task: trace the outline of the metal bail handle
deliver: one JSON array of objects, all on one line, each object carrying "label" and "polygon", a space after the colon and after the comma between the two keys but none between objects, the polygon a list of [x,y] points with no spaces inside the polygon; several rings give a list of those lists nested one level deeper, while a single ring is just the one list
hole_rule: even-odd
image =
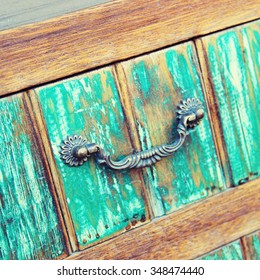
[{"label": "metal bail handle", "polygon": [[177,112],[177,129],[178,135],[174,142],[170,144],[166,144],[154,147],[148,150],[139,152],[125,156],[122,160],[112,160],[110,154],[95,143],[90,143],[81,136],[75,135],[66,137],[67,138],[60,147],[60,151],[61,157],[65,164],[73,167],[80,166],[92,155],[95,155],[99,164],[105,164],[112,169],[118,170],[151,166],[163,158],[172,154],[182,146],[189,132],[195,128],[200,122],[204,115],[204,110],[202,104],[198,98],[189,98],[188,99],[180,101]]}]

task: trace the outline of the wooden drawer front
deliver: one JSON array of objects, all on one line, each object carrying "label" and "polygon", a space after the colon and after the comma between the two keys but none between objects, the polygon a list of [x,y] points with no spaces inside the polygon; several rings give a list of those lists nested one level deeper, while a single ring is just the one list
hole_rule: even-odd
[{"label": "wooden drawer front", "polygon": [[[189,258],[216,259],[260,259],[259,232],[248,234],[259,229],[259,179],[232,190],[226,190],[260,176],[260,160],[260,79],[260,21],[248,24],[205,37],[123,62],[49,85],[0,99],[0,259],[42,259],[63,258],[73,252],[92,247],[69,258],[102,258]],[[175,153],[150,167],[132,170],[116,171],[100,165],[92,157],[81,167],[69,167],[61,160],[60,149],[63,140],[72,135],[83,135],[90,142],[96,142],[116,158],[173,141],[176,135],[176,112],[180,100],[192,97],[200,98],[205,108],[205,116],[201,123],[187,138],[184,145]],[[93,245],[126,231],[128,232],[97,246]],[[153,219],[165,215],[162,219]]]},{"label": "wooden drawer front", "polygon": [[64,240],[51,193],[49,189],[50,182],[50,178],[40,157],[39,145],[36,140],[29,117],[29,113],[23,99],[23,93],[12,97],[4,98],[0,100],[0,259],[50,259],[64,256],[65,252]]},{"label": "wooden drawer front", "polygon": [[[223,136],[223,144],[220,143],[220,149],[226,151],[226,157],[224,160],[224,165],[228,171],[231,178],[231,184],[236,185],[243,183],[260,175],[260,87],[260,62],[259,58],[260,42],[260,20],[243,26],[202,38],[198,43],[201,48],[201,61],[204,74],[204,79],[207,84],[207,89],[213,116],[213,121],[216,130],[219,130],[219,134]],[[217,123],[218,117],[220,118],[220,123]]]},{"label": "wooden drawer front", "polygon": [[184,146],[175,155],[163,160],[150,168],[121,171],[114,171],[98,165],[93,158],[80,167],[74,168],[66,166],[60,158],[59,149],[61,142],[67,135],[80,134],[86,137],[89,141],[98,143],[116,156],[130,154],[137,150],[141,150],[173,141],[176,128],[176,107],[181,98],[194,97],[199,97],[205,105],[200,78],[199,69],[193,44],[188,43],[158,52],[106,68],[75,78],[36,89],[30,96],[35,107],[39,106],[46,126],[49,140],[45,139],[47,148],[50,142],[54,158],[53,171],[59,178],[59,184],[64,193],[80,248],[150,220],[150,216],[154,217],[169,213],[185,205],[213,194],[217,193],[225,188],[225,184],[214,146],[207,114],[196,131],[192,133]]}]

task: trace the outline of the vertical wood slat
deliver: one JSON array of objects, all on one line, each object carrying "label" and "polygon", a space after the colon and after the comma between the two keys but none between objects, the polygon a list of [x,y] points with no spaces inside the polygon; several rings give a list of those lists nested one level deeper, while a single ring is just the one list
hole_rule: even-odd
[{"label": "vertical wood slat", "polygon": [[260,85],[260,63],[259,59],[260,41],[260,21],[255,22],[226,31],[201,38],[196,41],[196,44],[201,65],[206,88],[209,105],[212,111],[212,122],[218,136],[217,142],[218,148],[222,155],[222,162],[227,175],[228,172],[233,186],[243,183],[260,175]]},{"label": "vertical wood slat", "polygon": [[116,157],[120,155],[128,154],[133,152],[132,145],[129,139],[124,113],[119,100],[118,91],[112,68],[104,68],[85,75],[44,87],[36,89],[33,98],[38,100],[47,130],[50,143],[52,147],[55,163],[53,171],[59,179],[64,188],[66,199],[79,245],[79,249],[104,240],[123,231],[128,230],[149,220],[150,215],[147,207],[146,196],[140,171],[114,171],[98,165],[93,158],[80,167],[74,168],[65,165],[59,155],[59,146],[68,135],[78,134],[86,137],[89,141],[98,143]]},{"label": "vertical wood slat", "polygon": [[24,98],[24,93],[6,98],[0,99],[0,226],[0,259],[49,259],[62,258],[67,255],[66,242],[66,237],[62,233],[63,225],[62,220],[58,219],[59,210],[55,206],[54,200],[56,202],[53,192],[53,187],[45,163],[42,159],[35,132],[30,117],[30,113]]},{"label": "vertical wood slat", "polygon": [[258,231],[244,237],[242,237],[242,244],[244,249],[245,257],[246,259],[251,260],[260,260],[260,231]]},{"label": "vertical wood slat", "polygon": [[62,182],[57,174],[55,163],[53,156],[52,150],[49,143],[47,130],[43,118],[40,106],[38,100],[35,95],[33,90],[28,93],[27,102],[32,109],[31,118],[35,123],[35,127],[38,129],[40,137],[39,141],[40,141],[43,148],[42,149],[44,156],[42,156],[46,159],[46,163],[50,170],[53,183],[55,187],[55,192],[57,195],[57,200],[61,210],[61,214],[64,219],[64,221],[66,228],[65,232],[67,232],[70,245],[72,252],[77,251],[78,249],[78,244],[73,224],[67,204],[65,194],[63,188]]},{"label": "vertical wood slat", "polygon": [[[176,133],[176,115],[177,105],[181,99],[197,97],[203,102],[206,110],[201,84],[198,64],[195,51],[192,43],[186,43],[164,50],[123,62],[116,65],[119,83],[121,84],[121,99],[130,115],[128,119],[132,139],[136,150],[145,150],[154,146],[172,142]],[[144,168],[143,172],[154,216],[160,216],[173,211],[195,201],[217,193],[225,188],[223,176],[214,147],[207,113],[199,126],[188,136],[185,144],[174,155],[164,159],[150,168]]]}]

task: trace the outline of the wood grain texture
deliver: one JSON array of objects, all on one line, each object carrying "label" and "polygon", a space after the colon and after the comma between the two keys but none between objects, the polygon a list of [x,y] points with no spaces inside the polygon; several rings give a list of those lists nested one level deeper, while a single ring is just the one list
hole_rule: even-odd
[{"label": "wood grain texture", "polygon": [[62,0],[64,1],[56,0],[28,0],[24,1],[14,0],[0,0],[1,7],[0,14],[0,30],[10,29],[18,26],[30,23],[42,21],[48,19],[85,8],[91,7],[100,4],[110,1],[108,0]]},{"label": "wood grain texture", "polygon": [[148,220],[150,215],[147,206],[144,187],[140,171],[114,171],[98,165],[93,158],[80,167],[72,168],[68,166],[60,159],[59,146],[68,135],[78,134],[86,137],[89,141],[98,143],[116,157],[120,155],[132,153],[133,149],[129,138],[123,110],[121,106],[115,81],[111,68],[105,68],[74,79],[43,87],[36,90],[45,122],[56,163],[57,169],[53,171],[60,179],[64,187],[66,198],[74,226],[80,249],[124,231],[141,224]]},{"label": "wood grain texture", "polygon": [[[194,97],[199,98],[203,103],[206,111],[199,73],[199,68],[193,43],[186,43],[174,47],[130,60],[117,65],[118,80],[121,84],[125,84],[123,100],[128,108],[127,113],[132,110],[133,121],[129,122],[131,129],[131,136],[137,150],[146,150],[159,145],[174,142],[176,135],[176,114],[177,106],[180,100]],[[206,113],[204,118],[195,131],[190,133],[184,144],[177,152],[148,168],[144,168],[143,172],[154,216],[159,216],[170,213],[195,201],[217,193],[225,189],[224,179],[215,150],[208,118]]]},{"label": "wood grain texture", "polygon": [[208,1],[204,0],[185,1],[181,0],[172,1],[164,0],[151,0],[148,5],[146,0],[119,0],[89,9],[79,11],[43,22],[0,32],[0,74],[1,82],[0,95],[9,93],[78,73],[82,71],[148,52],[197,36],[202,35],[259,18],[260,14],[260,2],[256,0],[239,0],[235,1],[219,0]]},{"label": "wood grain texture", "polygon": [[243,253],[241,245],[240,240],[236,240],[238,241],[235,241],[212,252],[198,259],[203,260],[243,260]]},{"label": "wood grain texture", "polygon": [[0,100],[0,208],[0,259],[52,259],[64,257],[66,251],[64,238],[62,232],[62,227],[58,219],[53,197],[50,188],[50,184],[48,174],[42,161],[37,143],[23,98],[23,93],[15,96],[6,98]]},{"label": "wood grain texture", "polygon": [[[204,80],[206,84],[207,96],[209,100],[209,106],[212,110],[212,114],[213,124],[219,137],[218,143],[219,149],[225,153],[222,158],[224,167],[231,169],[231,185],[237,185],[243,183],[260,175],[260,87],[260,62],[259,58],[260,50],[260,20],[256,22],[241,26],[231,30],[204,37],[197,42]],[[217,121],[219,116],[220,122]]]},{"label": "wood grain texture", "polygon": [[258,179],[240,186],[236,188],[232,188],[224,192],[168,215],[154,221],[130,232],[125,233],[114,239],[81,252],[72,255],[67,259],[194,259],[215,249],[231,242],[258,229],[260,224],[260,180]]},{"label": "wood grain texture", "polygon": [[260,260],[260,231],[254,233],[249,235],[242,238],[242,242],[244,249],[246,259],[251,260]]}]

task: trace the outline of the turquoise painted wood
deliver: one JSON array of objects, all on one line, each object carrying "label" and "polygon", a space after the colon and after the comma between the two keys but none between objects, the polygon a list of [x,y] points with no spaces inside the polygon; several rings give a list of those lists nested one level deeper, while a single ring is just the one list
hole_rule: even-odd
[{"label": "turquoise painted wood", "polygon": [[241,245],[239,240],[237,241],[235,241],[219,249],[200,258],[202,260],[243,260],[243,253]]},{"label": "turquoise painted wood", "polygon": [[224,139],[232,173],[233,180],[233,184],[236,185],[243,183],[260,175],[260,20],[231,30],[206,37],[202,40],[205,50],[206,59],[209,67],[214,93],[216,97],[223,133]]},{"label": "turquoise painted wood", "polygon": [[258,232],[245,237],[244,238],[244,239],[246,250],[247,259],[254,260],[260,260],[260,231],[258,231]]},{"label": "turquoise painted wood", "polygon": [[[120,66],[127,81],[127,89],[134,117],[134,124],[132,130],[132,137],[139,139],[140,149],[145,150],[154,146],[172,142],[176,134],[176,114],[177,106],[180,100],[193,97],[199,98],[203,103],[206,111],[206,107],[199,74],[199,68],[195,50],[192,42],[181,45],[124,62]],[[195,201],[199,200],[220,192],[226,187],[215,149],[207,113],[197,129],[188,136],[185,144],[174,155],[164,159],[152,167],[144,168],[144,176],[149,195],[151,205],[155,216],[167,214]]]},{"label": "turquoise painted wood", "polygon": [[66,165],[60,158],[59,147],[63,139],[70,135],[76,134],[84,136],[91,142],[96,142],[112,153],[115,157],[134,152],[128,136],[128,132],[123,109],[120,103],[117,86],[111,68],[105,68],[98,71],[92,72],[83,76],[44,87],[37,90],[37,95],[39,99],[54,155],[59,175],[64,186],[64,190],[80,248],[87,246],[92,243],[112,236],[132,227],[136,226],[149,219],[149,215],[146,205],[142,179],[140,171],[118,171],[110,170],[104,166],[98,166],[93,157],[81,167],[73,168]]},{"label": "turquoise painted wood", "polygon": [[0,99],[0,259],[51,259],[63,256],[65,251],[63,237],[55,209],[54,203],[48,185],[48,179],[44,171],[45,167],[41,161],[37,146],[32,131],[31,124],[22,101],[22,94],[11,97]]},{"label": "turquoise painted wood", "polygon": [[252,236],[252,242],[251,244],[253,252],[252,257],[252,259],[256,260],[260,260],[260,233],[259,233]]}]

